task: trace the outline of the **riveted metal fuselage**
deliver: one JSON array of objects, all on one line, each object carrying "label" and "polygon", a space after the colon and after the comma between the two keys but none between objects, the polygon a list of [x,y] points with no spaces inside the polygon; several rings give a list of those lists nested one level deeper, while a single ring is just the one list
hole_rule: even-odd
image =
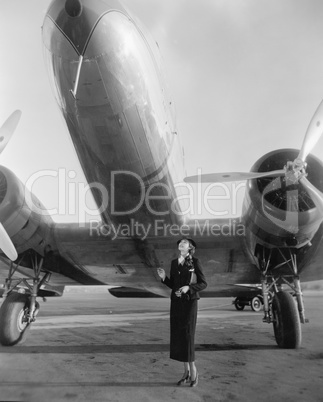
[{"label": "riveted metal fuselage", "polygon": [[175,184],[184,178],[183,156],[175,126],[172,102],[168,96],[161,70],[157,44],[150,39],[117,1],[104,1],[96,2],[85,0],[81,2],[67,2],[58,0],[52,3],[45,18],[43,26],[43,38],[46,57],[53,88],[86,177],[105,223],[127,224],[131,219],[146,225],[161,219],[166,223],[178,224],[182,221],[176,199]]}]

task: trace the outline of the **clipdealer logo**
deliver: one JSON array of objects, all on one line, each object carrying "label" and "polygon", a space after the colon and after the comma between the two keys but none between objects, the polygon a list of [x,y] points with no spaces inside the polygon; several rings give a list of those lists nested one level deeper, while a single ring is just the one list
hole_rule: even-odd
[{"label": "clipdealer logo", "polygon": [[[32,210],[40,215],[48,216],[77,215],[77,220],[80,226],[84,227],[87,221],[106,213],[112,217],[125,216],[134,217],[143,207],[153,217],[157,218],[174,214],[178,216],[201,216],[206,213],[215,217],[236,216],[238,208],[239,191],[245,189],[245,183],[233,184],[229,186],[224,183],[213,183],[204,188],[198,185],[197,189],[184,182],[175,183],[171,188],[162,182],[155,182],[147,186],[138,174],[130,171],[111,171],[109,191],[103,184],[96,182],[88,184],[81,181],[77,183],[68,181],[76,178],[76,172],[61,168],[57,170],[45,170],[34,173],[26,182],[26,187],[31,191],[25,191],[25,197],[27,204]],[[52,209],[47,209],[37,203],[32,195],[36,191],[32,190],[42,184],[42,180],[53,180],[57,187],[57,203]],[[101,205],[89,205],[89,193],[96,194],[96,199]],[[127,192],[128,188],[124,183],[129,183],[134,186],[132,190]],[[115,232],[118,228],[110,228]],[[137,190],[134,197],[133,189]]]},{"label": "clipdealer logo", "polygon": [[240,219],[229,219],[226,223],[220,224],[210,220],[201,221],[197,219],[193,220],[190,225],[186,224],[180,225],[167,223],[165,220],[159,219],[155,220],[151,223],[145,225],[133,219],[132,218],[128,224],[103,224],[99,221],[91,219],[89,228],[90,236],[107,237],[113,240],[123,238],[135,237],[144,240],[148,237],[172,237],[205,236],[222,236],[226,237],[231,236],[245,236],[245,226]]}]

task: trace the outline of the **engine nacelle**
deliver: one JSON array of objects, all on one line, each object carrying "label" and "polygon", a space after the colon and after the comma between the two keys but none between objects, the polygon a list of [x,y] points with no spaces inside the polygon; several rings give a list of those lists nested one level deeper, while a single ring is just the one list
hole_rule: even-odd
[{"label": "engine nacelle", "polygon": [[19,253],[31,248],[38,252],[39,254],[44,255],[45,249],[50,241],[50,230],[53,222],[50,216],[46,215],[46,209],[41,203],[8,168],[0,166],[0,221],[3,225]]},{"label": "engine nacelle", "polygon": [[[285,177],[268,177],[257,179],[249,180],[247,184],[246,193],[243,209],[243,219],[246,225],[248,248],[253,255],[258,244],[267,248],[280,248],[289,247],[300,248],[309,243],[317,231],[323,219],[309,195],[301,184],[289,182]],[[291,149],[283,149],[268,153],[259,159],[252,168],[251,172],[265,172],[282,169],[289,161],[293,161],[298,155],[299,151]],[[311,154],[307,158],[307,178],[318,190],[323,191],[323,163]]]}]

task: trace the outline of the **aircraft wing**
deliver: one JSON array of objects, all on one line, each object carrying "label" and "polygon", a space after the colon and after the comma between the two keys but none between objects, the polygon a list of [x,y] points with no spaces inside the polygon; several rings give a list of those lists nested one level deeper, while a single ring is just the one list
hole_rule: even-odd
[{"label": "aircraft wing", "polygon": [[[169,236],[140,238],[121,238],[113,239],[92,231],[90,225],[80,228],[76,225],[56,225],[55,232],[60,256],[66,261],[93,280],[112,286],[120,286],[145,290],[157,294],[164,295],[169,292],[161,282],[156,271],[156,267],[163,267],[168,274],[172,258],[177,258],[178,253],[176,242],[180,237]],[[193,237],[197,244],[196,257],[200,260],[208,282],[208,287],[203,293],[210,296],[235,296],[248,290],[247,283],[250,291],[252,285],[256,290],[261,282],[261,274],[248,253],[245,237],[237,229],[236,223],[229,220],[217,220],[209,221],[198,221],[198,229],[205,228],[206,223],[210,225],[217,225],[219,229],[214,237],[206,233],[198,233],[196,221],[190,227],[189,237]],[[321,262],[323,258],[323,226],[321,226],[313,240],[310,250],[305,252],[300,258],[299,272],[303,281],[307,281],[323,279],[323,272],[321,268]]]},{"label": "aircraft wing", "polygon": [[[169,296],[169,290],[161,283],[156,271],[156,267],[163,267],[168,274],[171,260],[177,257],[176,241],[180,238],[171,236],[139,238],[124,237],[112,239],[98,231],[93,231],[89,223],[82,227],[77,224],[54,224],[53,233],[57,249],[48,254],[44,259],[43,270],[51,272],[50,285],[55,287],[81,285],[105,285],[135,289],[163,296]],[[194,239],[198,245],[196,256],[201,262],[208,284],[207,289],[203,292],[203,296],[218,297],[238,296],[258,288],[261,281],[260,272],[247,254],[245,240],[243,236],[234,233],[234,228],[230,220],[214,220],[212,224],[222,228],[215,237],[202,234],[196,234],[196,226],[191,227],[191,231],[195,231]],[[322,241],[323,231],[321,227],[313,241],[313,252],[306,254],[302,262],[301,279],[307,281],[322,279],[323,275],[320,262],[323,257]],[[3,256],[0,261],[0,279],[3,284],[8,274],[9,261]],[[28,276],[32,277],[32,268],[24,265],[18,267],[15,276],[21,278]],[[200,227],[205,227],[205,222]]]},{"label": "aircraft wing", "polygon": [[[143,240],[126,237],[113,239],[91,232],[90,226],[81,227],[77,224],[56,224],[53,231],[57,248],[44,259],[43,270],[51,272],[50,285],[55,286],[94,285],[101,285],[118,286],[142,290],[163,296],[169,296],[169,289],[162,284],[157,274],[156,267],[163,267],[168,274],[171,260],[177,257],[176,241],[181,237],[149,237]],[[259,270],[250,262],[244,251],[243,239],[239,236],[228,236],[224,235],[211,237],[202,235],[194,237],[198,245],[196,257],[200,259],[208,284],[207,290],[203,292],[205,296],[235,296],[238,291],[236,284],[252,283],[259,284],[260,280]],[[8,272],[9,262],[3,257],[0,266],[0,274],[3,284]],[[19,267],[16,272],[18,277],[31,276],[32,272],[30,267]],[[221,224],[229,228],[229,222],[223,220]]]},{"label": "aircraft wing", "polygon": [[[177,257],[178,252],[176,242],[180,236],[175,236],[148,237],[144,239],[127,237],[114,239],[101,235],[98,231],[91,232],[91,225],[81,228],[77,225],[62,225],[58,224],[55,228],[55,236],[60,258],[93,280],[112,286],[120,286],[141,289],[160,295],[168,295],[169,291],[160,281],[156,271],[156,267],[162,267],[169,273],[171,260]],[[252,263],[245,252],[244,240],[242,236],[221,234],[213,237],[195,233],[194,239],[198,245],[196,256],[200,260],[208,282],[208,288],[204,293],[212,296],[230,296],[235,294],[237,290],[234,284],[249,283],[259,284],[260,280],[259,270]],[[228,231],[231,225],[230,221],[217,220],[220,228],[225,226]],[[61,274],[66,274],[62,268]]]}]

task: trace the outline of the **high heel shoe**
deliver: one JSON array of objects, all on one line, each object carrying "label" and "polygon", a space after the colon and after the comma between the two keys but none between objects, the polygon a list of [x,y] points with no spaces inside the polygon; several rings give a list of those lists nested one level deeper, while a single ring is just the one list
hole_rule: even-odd
[{"label": "high heel shoe", "polygon": [[190,380],[190,374],[188,371],[186,375],[184,374],[183,378],[177,382],[177,386],[180,386],[189,382]]},{"label": "high heel shoe", "polygon": [[195,380],[191,380],[190,387],[196,387],[198,384],[198,372],[196,372],[196,376]]}]

